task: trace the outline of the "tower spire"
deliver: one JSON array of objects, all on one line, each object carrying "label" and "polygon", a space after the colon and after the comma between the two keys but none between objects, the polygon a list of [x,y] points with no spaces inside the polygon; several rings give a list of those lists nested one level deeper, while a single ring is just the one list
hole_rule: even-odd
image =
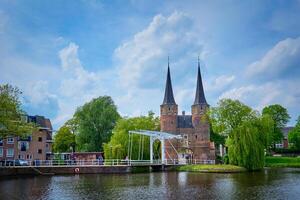
[{"label": "tower spire", "polygon": [[171,80],[170,70],[169,63],[169,55],[168,58],[168,65],[167,78],[166,82],[165,93],[164,97],[163,104],[176,104],[175,101],[173,93],[172,85]]},{"label": "tower spire", "polygon": [[194,105],[203,104],[207,104],[204,93],[202,81],[200,69],[200,64],[199,55],[198,58],[198,69],[197,80],[196,93],[194,103]]}]

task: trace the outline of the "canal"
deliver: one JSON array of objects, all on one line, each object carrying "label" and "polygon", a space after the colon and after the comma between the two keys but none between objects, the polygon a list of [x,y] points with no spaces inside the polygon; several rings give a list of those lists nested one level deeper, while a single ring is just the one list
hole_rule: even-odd
[{"label": "canal", "polygon": [[57,176],[13,177],[0,177],[0,199],[103,199],[201,199],[300,199],[300,169],[287,169],[270,169],[259,172],[230,174],[214,174],[183,172],[166,172],[112,175],[106,174],[101,174]]}]

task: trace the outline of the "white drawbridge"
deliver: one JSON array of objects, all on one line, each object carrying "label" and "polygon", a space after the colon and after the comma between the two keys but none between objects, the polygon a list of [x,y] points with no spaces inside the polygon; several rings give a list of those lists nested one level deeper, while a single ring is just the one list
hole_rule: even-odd
[{"label": "white drawbridge", "polygon": [[132,134],[137,134],[147,136],[151,137],[150,138],[150,163],[153,163],[153,145],[154,141],[158,139],[161,143],[161,162],[162,164],[166,164],[165,153],[166,152],[165,147],[165,140],[168,140],[173,148],[177,152],[170,140],[171,139],[182,139],[182,136],[180,135],[175,135],[170,133],[157,131],[141,130],[137,130],[139,131],[129,131],[129,138],[128,153],[129,157],[132,153]]}]

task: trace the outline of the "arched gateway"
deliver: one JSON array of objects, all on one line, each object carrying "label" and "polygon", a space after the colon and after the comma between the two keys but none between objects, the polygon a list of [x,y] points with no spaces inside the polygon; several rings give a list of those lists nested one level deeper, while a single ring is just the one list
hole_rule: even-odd
[{"label": "arched gateway", "polygon": [[[166,143],[164,144],[166,151],[169,155],[165,155],[167,159],[176,157],[182,155],[174,150],[173,145],[177,151],[180,149],[182,153],[187,154],[182,156],[193,159],[194,162],[204,163],[211,160],[215,160],[215,152],[214,143],[210,141],[210,126],[205,114],[209,107],[209,105],[206,100],[204,93],[200,68],[200,63],[198,58],[198,64],[197,81],[195,99],[193,104],[191,107],[191,115],[186,115],[183,110],[182,115],[178,115],[178,106],[175,101],[173,93],[170,71],[169,63],[168,62],[167,78],[166,82],[164,99],[162,104],[160,107],[160,123],[162,132],[168,132],[168,133],[181,136],[183,138],[180,140],[176,139],[172,139],[170,144]],[[186,153],[189,151],[191,153]],[[172,144],[173,146],[169,145]]]},{"label": "arched gateway", "polygon": [[197,81],[195,99],[193,104],[191,107],[191,115],[186,115],[183,110],[182,115],[178,115],[178,106],[175,101],[173,93],[170,71],[169,62],[168,65],[167,76],[164,99],[162,104],[160,107],[160,119],[161,131],[149,131],[145,130],[139,131],[129,131],[130,134],[136,134],[145,135],[150,137],[150,162],[153,163],[153,144],[154,140],[159,139],[161,142],[161,151],[162,164],[173,164],[178,163],[182,164],[187,163],[214,163],[215,159],[215,150],[214,143],[210,141],[210,129],[208,120],[205,117],[205,113],[209,107],[209,105],[205,98],[201,76],[199,58],[198,63]]}]

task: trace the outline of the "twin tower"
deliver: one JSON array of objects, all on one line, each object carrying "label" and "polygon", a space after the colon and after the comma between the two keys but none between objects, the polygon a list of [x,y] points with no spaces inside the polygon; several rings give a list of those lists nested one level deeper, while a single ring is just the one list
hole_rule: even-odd
[{"label": "twin tower", "polygon": [[181,140],[174,139],[170,141],[166,141],[165,144],[166,153],[165,157],[169,160],[179,159],[180,160],[192,160],[196,161],[205,162],[209,160],[214,160],[215,156],[214,143],[210,142],[210,128],[208,120],[205,119],[205,113],[209,106],[205,98],[203,87],[199,60],[198,61],[197,83],[196,88],[195,99],[193,104],[191,107],[191,111],[192,115],[186,115],[183,110],[182,115],[178,115],[178,106],[175,101],[173,93],[170,71],[169,64],[168,65],[167,77],[165,91],[164,99],[162,104],[160,107],[160,119],[161,131],[176,134],[180,134],[183,139]]}]

